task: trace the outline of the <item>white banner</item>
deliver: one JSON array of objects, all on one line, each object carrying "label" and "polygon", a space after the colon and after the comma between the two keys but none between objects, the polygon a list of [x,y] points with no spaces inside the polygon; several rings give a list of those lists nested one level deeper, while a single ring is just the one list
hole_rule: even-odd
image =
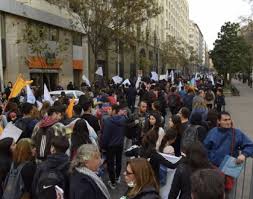
[{"label": "white banner", "polygon": [[27,98],[27,102],[33,104],[35,104],[36,100],[35,96],[34,96],[33,92],[30,87],[29,85],[26,86]]},{"label": "white banner", "polygon": [[95,73],[100,76],[103,76],[103,71],[102,67],[98,67],[97,71]]},{"label": "white banner", "polygon": [[44,86],[44,96],[43,97],[44,101],[48,101],[52,106],[54,102],[53,101],[50,94],[49,93],[48,89],[45,83]]}]

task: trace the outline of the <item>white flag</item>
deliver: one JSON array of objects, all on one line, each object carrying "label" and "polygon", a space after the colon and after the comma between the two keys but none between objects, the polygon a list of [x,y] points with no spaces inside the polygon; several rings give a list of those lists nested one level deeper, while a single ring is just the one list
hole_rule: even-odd
[{"label": "white flag", "polygon": [[152,80],[157,81],[159,80],[158,75],[156,72],[152,71],[151,74],[152,75],[151,78]]},{"label": "white flag", "polygon": [[166,81],[168,81],[169,77],[168,68],[166,71]]},{"label": "white flag", "polygon": [[37,107],[39,111],[40,111],[43,105],[40,101],[36,100]]},{"label": "white flag", "polygon": [[120,84],[123,80],[123,78],[119,76],[116,76],[112,77],[112,78],[115,84]]},{"label": "white flag", "polygon": [[48,89],[45,83],[44,86],[44,101],[48,101],[52,106],[54,102],[53,101],[50,94],[49,93]]},{"label": "white flag", "polygon": [[212,74],[209,76],[213,86],[215,85],[214,78]]},{"label": "white flag", "polygon": [[89,79],[84,75],[86,74],[83,74],[82,78],[85,83],[90,87],[91,87]]},{"label": "white flag", "polygon": [[170,73],[171,79],[171,83],[174,84],[174,71],[172,69]]},{"label": "white flag", "polygon": [[124,85],[129,84],[127,85],[131,85],[130,81],[128,80],[130,79],[125,79],[122,84]]},{"label": "white flag", "polygon": [[135,86],[137,90],[138,87],[139,89],[140,81],[141,83],[141,78],[140,75],[137,79]]},{"label": "white flag", "polygon": [[181,80],[179,83],[178,90],[181,91],[182,85],[183,87]]},{"label": "white flag", "polygon": [[98,67],[97,71],[94,73],[100,76],[103,76],[103,71],[102,67]]},{"label": "white flag", "polygon": [[34,95],[32,90],[31,89],[29,85],[26,86],[27,98],[27,102],[33,104],[36,102],[36,99]]}]

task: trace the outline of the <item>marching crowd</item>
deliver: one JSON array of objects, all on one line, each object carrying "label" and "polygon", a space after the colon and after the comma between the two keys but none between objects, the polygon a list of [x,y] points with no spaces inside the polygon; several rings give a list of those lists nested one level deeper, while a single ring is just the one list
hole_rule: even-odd
[{"label": "marching crowd", "polygon": [[[109,189],[117,190],[117,185],[124,179],[127,185],[126,191],[120,199],[157,199],[161,197],[161,188],[165,189],[167,193],[166,198],[171,199],[219,199],[228,198],[234,186],[234,179],[222,173],[219,168],[225,156],[230,155],[236,158],[237,164],[242,164],[246,158],[253,155],[253,142],[240,130],[234,127],[229,113],[225,111],[225,98],[223,94],[222,81],[217,77],[214,83],[203,74],[193,85],[181,77],[176,78],[173,83],[164,80],[156,82],[144,77],[136,87],[134,83],[124,85],[106,84],[102,86],[95,86],[89,87],[84,85],[85,93],[74,106],[70,118],[65,114],[69,104],[69,100],[63,91],[54,104],[44,101],[42,107],[26,102],[19,97],[10,99],[6,102],[11,91],[11,83],[0,97],[2,105],[0,109],[0,125],[4,129],[10,122],[23,131],[17,141],[11,137],[6,137],[0,140],[0,194],[3,199],[85,199],[107,199],[111,198]],[[174,171],[171,182],[167,184],[168,168]],[[125,165],[122,160],[124,155],[128,159]],[[109,181],[105,183],[105,176],[108,172]],[[175,157],[178,161],[170,161],[169,157]]]}]

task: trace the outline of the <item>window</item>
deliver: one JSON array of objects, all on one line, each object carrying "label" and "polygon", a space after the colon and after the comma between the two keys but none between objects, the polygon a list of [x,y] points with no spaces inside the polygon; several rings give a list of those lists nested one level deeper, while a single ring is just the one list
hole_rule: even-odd
[{"label": "window", "polygon": [[51,27],[49,27],[49,31],[48,38],[49,41],[59,41],[59,29]]},{"label": "window", "polygon": [[72,42],[73,40],[72,44],[78,46],[82,46],[82,34],[80,33],[74,32],[72,35]]}]

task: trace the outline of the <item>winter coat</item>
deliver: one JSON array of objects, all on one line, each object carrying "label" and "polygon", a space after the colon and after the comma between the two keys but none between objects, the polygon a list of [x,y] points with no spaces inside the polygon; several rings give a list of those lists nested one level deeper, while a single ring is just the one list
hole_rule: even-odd
[{"label": "winter coat", "polygon": [[124,142],[125,131],[126,123],[126,117],[121,115],[115,115],[104,120],[103,128],[102,141],[102,147],[106,149],[107,147],[114,146],[123,146]]},{"label": "winter coat", "polygon": [[86,198],[91,199],[106,199],[106,198],[95,182],[94,182],[92,178],[88,177],[88,176],[78,172],[79,171],[74,170],[74,171],[70,178],[70,199],[82,199]]},{"label": "winter coat", "polygon": [[146,187],[144,187],[136,196],[132,197],[127,197],[127,199],[158,199],[160,198],[159,194],[155,189],[154,187],[148,186]]},{"label": "winter coat", "polygon": [[61,170],[65,179],[65,187],[64,192],[67,197],[68,195],[68,184],[69,184],[68,180],[69,158],[66,154],[60,153],[55,153],[57,154],[48,155],[46,160],[39,164],[37,168],[36,172],[34,176],[32,187],[33,193],[34,198],[36,198],[36,193],[35,193],[37,185],[38,185],[38,181],[43,172],[44,172],[50,169],[54,169],[64,164],[66,164],[65,168],[64,168]]},{"label": "winter coat", "polygon": [[183,164],[179,164],[176,170],[171,187],[170,193],[169,194],[168,199],[176,199],[178,196],[179,194],[179,199],[191,199],[191,182],[190,178],[191,174],[192,173],[190,167],[185,163],[181,163]]},{"label": "winter coat", "polygon": [[[211,129],[208,134],[204,141],[204,145],[207,150],[209,159],[215,166],[219,167],[225,156],[231,154],[231,145],[233,137],[233,129],[231,128],[225,129],[227,128],[220,128],[216,127],[212,129]],[[253,155],[253,143],[242,131],[238,129],[234,129],[235,135],[235,143],[233,149],[233,155],[234,157],[238,157],[239,151],[243,152],[241,153],[247,157],[248,157]]]}]

